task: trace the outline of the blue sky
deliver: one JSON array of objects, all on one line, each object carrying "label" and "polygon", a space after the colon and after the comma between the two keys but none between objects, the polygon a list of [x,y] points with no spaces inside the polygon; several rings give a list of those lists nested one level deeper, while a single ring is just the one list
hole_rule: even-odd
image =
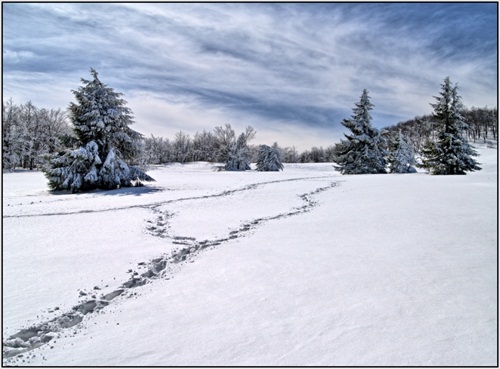
[{"label": "blue sky", "polygon": [[300,149],[336,143],[345,130],[340,121],[349,117],[364,88],[368,89],[374,106],[372,123],[379,128],[432,112],[431,105],[446,75],[460,86],[460,93],[466,106],[497,106],[497,3],[100,3],[3,3],[3,97],[20,104],[31,100],[37,107],[66,108],[73,99],[71,91],[78,88],[81,78],[90,78],[90,66],[97,70],[102,81],[123,94],[135,116],[134,129],[146,135],[172,137],[179,129],[189,134],[229,123],[239,131],[249,124],[257,129],[256,144],[278,142],[281,146],[294,145]]}]

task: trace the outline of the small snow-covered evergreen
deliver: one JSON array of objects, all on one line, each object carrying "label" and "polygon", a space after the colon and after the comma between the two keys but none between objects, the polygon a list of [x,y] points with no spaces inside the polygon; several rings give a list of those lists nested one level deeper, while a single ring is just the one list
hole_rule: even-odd
[{"label": "small snow-covered evergreen", "polygon": [[225,167],[226,170],[231,171],[241,171],[250,170],[250,151],[247,144],[247,138],[245,133],[241,133],[236,142],[232,143],[229,149],[227,161]]},{"label": "small snow-covered evergreen", "polygon": [[280,151],[276,142],[275,142],[271,148],[267,145],[261,145],[259,149],[257,164],[257,171],[278,171],[283,170],[283,165],[281,159]]},{"label": "small snow-covered evergreen", "polygon": [[70,116],[80,147],[75,149],[53,155],[48,164],[42,169],[49,181],[49,186],[54,190],[70,190],[74,192],[89,190],[97,188],[110,189],[140,185],[142,181],[152,181],[153,179],[140,169],[129,165],[125,160],[131,160],[140,152],[140,134],[128,127],[133,123],[130,109],[125,106],[125,101],[121,98],[122,94],[116,92],[102,83],[99,79],[96,71],[91,69],[93,80],[89,81],[82,78],[83,86],[73,92],[78,103],[70,103]]},{"label": "small snow-covered evergreen", "polygon": [[267,159],[269,156],[270,148],[271,150],[270,146],[263,144],[265,145],[260,145],[256,165],[258,171],[266,171],[267,165]]},{"label": "small snow-covered evergreen", "polygon": [[355,107],[351,119],[344,119],[341,123],[352,132],[349,134],[344,134],[347,140],[342,140],[334,146],[333,159],[337,165],[336,169],[343,174],[369,174],[386,173],[385,151],[383,148],[383,142],[379,131],[370,124],[372,118],[369,111],[373,109],[367,89],[364,89],[358,103],[355,103]]},{"label": "small snow-covered evergreen", "polygon": [[389,142],[389,155],[387,160],[389,167],[391,173],[416,173],[415,165],[416,163],[414,152],[412,146],[404,136],[400,130],[397,136],[390,139]]},{"label": "small snow-covered evergreen", "polygon": [[446,77],[441,87],[440,96],[434,98],[438,101],[433,105],[434,111],[433,115],[439,123],[437,137],[435,141],[427,141],[421,152],[422,156],[422,164],[419,166],[426,169],[431,173],[445,175],[464,174],[469,171],[481,170],[478,163],[472,157],[478,155],[474,149],[469,145],[465,137],[465,130],[467,126],[460,112],[462,107],[461,98],[458,94],[458,85],[452,86],[449,77]]}]

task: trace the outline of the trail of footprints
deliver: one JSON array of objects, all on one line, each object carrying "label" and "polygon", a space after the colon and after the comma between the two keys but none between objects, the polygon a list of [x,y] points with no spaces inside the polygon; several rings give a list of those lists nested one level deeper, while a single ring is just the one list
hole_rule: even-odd
[{"label": "trail of footprints", "polygon": [[[169,239],[175,244],[182,248],[175,249],[169,254],[165,254],[148,262],[138,262],[138,267],[147,270],[141,273],[129,270],[132,277],[115,290],[107,294],[97,297],[97,294],[92,294],[91,298],[76,305],[70,311],[52,319],[24,329],[6,339],[3,343],[3,355],[5,364],[11,364],[22,357],[22,353],[29,351],[55,340],[63,330],[73,327],[73,334],[77,334],[76,327],[87,314],[96,313],[108,306],[115,298],[129,293],[131,289],[144,285],[158,278],[170,279],[173,273],[178,270],[182,263],[191,262],[203,251],[210,249],[234,239],[242,237],[260,225],[266,222],[304,213],[311,211],[318,204],[312,199],[314,195],[337,186],[339,182],[332,182],[328,185],[298,196],[304,201],[303,206],[292,208],[287,212],[272,216],[255,219],[243,224],[239,228],[229,231],[226,237],[210,240],[199,241],[192,237],[176,236],[169,236],[169,220],[173,215],[167,212],[161,212],[157,209],[161,204],[150,206],[157,215],[155,221],[148,221],[147,231],[154,236]],[[246,186],[244,190],[256,188],[256,185]],[[234,194],[237,190],[227,191],[226,195]],[[86,296],[86,293],[80,292],[80,296]],[[94,286],[95,290],[100,288]]]}]

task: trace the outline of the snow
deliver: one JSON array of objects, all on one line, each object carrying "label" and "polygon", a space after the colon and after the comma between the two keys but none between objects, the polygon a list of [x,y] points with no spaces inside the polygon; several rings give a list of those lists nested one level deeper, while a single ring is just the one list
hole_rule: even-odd
[{"label": "snow", "polygon": [[[62,316],[89,299],[123,289],[123,293],[102,309],[85,315],[80,324],[50,333],[54,338],[48,343],[10,358],[4,355],[4,365],[99,366],[303,365],[364,366],[371,365],[496,366],[497,360],[497,150],[477,147],[483,170],[463,176],[432,176],[425,173],[342,176],[329,164],[285,164],[284,172],[217,172],[210,163],[177,164],[155,167],[148,173],[158,181],[144,187],[74,194],[50,194],[41,172],[15,172],[3,174],[3,341],[22,330]],[[160,278],[148,279],[142,287],[122,288],[133,272],[144,273],[154,258],[169,260]],[[173,262],[183,254],[186,261]]]}]

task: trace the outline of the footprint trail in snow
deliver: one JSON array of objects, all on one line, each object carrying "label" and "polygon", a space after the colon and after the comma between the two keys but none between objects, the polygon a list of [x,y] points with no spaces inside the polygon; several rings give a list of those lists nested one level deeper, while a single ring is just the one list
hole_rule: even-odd
[{"label": "footprint trail in snow", "polygon": [[[40,322],[20,331],[4,340],[3,345],[4,364],[11,365],[19,364],[22,354],[55,340],[65,330],[70,330],[76,335],[78,326],[87,315],[99,312],[120,296],[131,294],[131,290],[160,278],[170,279],[185,262],[193,262],[202,252],[241,237],[245,237],[261,225],[267,222],[301,214],[311,211],[318,204],[314,199],[315,195],[337,186],[339,182],[331,182],[331,177],[307,177],[273,181],[251,184],[238,189],[228,190],[217,194],[162,202],[147,205],[156,216],[148,221],[147,231],[150,235],[168,240],[179,247],[147,262],[141,262],[137,264],[146,269],[143,273],[133,272],[131,278],[115,288],[112,292],[98,296],[94,294],[91,299],[79,303],[69,311],[47,321]],[[312,180],[315,184],[315,190],[300,194],[293,194],[293,201],[284,202],[281,209],[261,208],[257,205],[265,202],[265,194],[269,195],[269,186],[278,186],[284,182],[300,182],[310,188]],[[203,229],[194,230],[190,224],[193,219],[182,219],[183,208],[201,206],[212,215]],[[224,221],[222,214],[226,214],[228,223],[234,222],[234,217],[228,209],[244,205],[248,207],[246,214],[251,218],[241,220],[238,226],[229,229]],[[220,217],[213,217],[214,208],[220,212]],[[200,210],[198,216],[205,219],[205,212]],[[282,194],[284,199],[289,198],[291,194]],[[290,208],[289,202],[297,205]]]}]

